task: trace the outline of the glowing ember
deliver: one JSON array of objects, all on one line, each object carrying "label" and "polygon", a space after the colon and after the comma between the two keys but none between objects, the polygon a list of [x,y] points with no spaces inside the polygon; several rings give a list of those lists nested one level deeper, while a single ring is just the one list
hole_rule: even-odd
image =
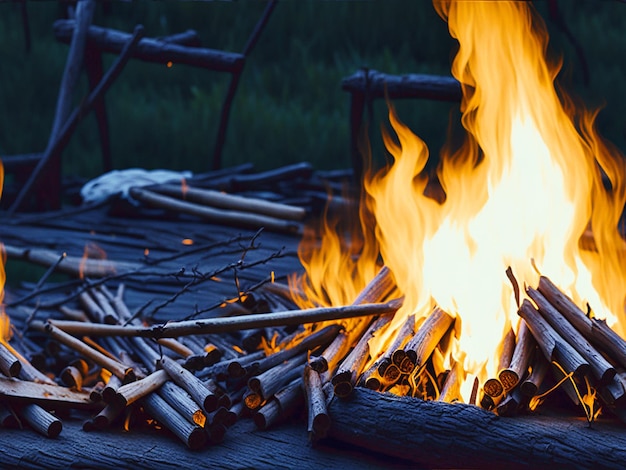
[{"label": "glowing ember", "polygon": [[[448,23],[450,34],[460,42],[451,72],[463,87],[462,123],[467,133],[465,144],[454,152],[443,151],[437,175],[446,198],[441,204],[424,194],[429,180],[421,174],[429,156],[426,144],[401,123],[392,108],[388,117],[398,141],[387,135],[383,136],[394,163],[364,179],[366,195],[362,205],[362,221],[368,213],[375,217],[375,241],[368,238],[367,224],[361,224],[361,237],[348,238],[331,223],[326,224],[320,249],[310,254],[310,240],[303,241],[300,254],[308,275],[291,286],[304,290],[308,302],[340,305],[350,303],[376,271],[379,258],[392,272],[405,303],[385,333],[371,343],[374,358],[389,347],[397,330],[409,315],[415,314],[416,321],[430,314],[436,306],[457,317],[457,341],[453,341],[444,363],[460,362],[467,377],[461,393],[467,403],[476,376],[482,385],[487,378],[496,376],[503,336],[518,324],[517,305],[506,271],[509,266],[521,286],[538,284],[539,271],[546,274],[580,305],[591,304],[597,317],[605,318],[621,335],[625,335],[624,308],[626,278],[625,245],[617,227],[626,199],[624,159],[602,141],[593,128],[596,113],[574,107],[562,90],[556,91],[554,80],[561,66],[546,60],[547,30],[528,2],[467,2],[455,0],[435,3],[436,10]],[[581,240],[586,230],[592,229],[596,250],[582,251]],[[348,246],[346,240],[360,240]],[[609,184],[602,183],[603,172]]]}]

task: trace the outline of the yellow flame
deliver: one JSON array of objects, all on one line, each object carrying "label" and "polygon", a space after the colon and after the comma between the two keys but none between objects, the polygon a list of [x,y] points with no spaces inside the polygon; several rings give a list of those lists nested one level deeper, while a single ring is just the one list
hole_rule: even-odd
[{"label": "yellow flame", "polygon": [[[384,142],[394,161],[377,173],[365,176],[361,221],[370,213],[375,220],[375,240],[369,240],[369,225],[361,223],[362,238],[356,247],[347,243],[345,231],[335,221],[324,224],[321,245],[312,245],[313,237],[303,240],[300,255],[307,273],[298,287],[319,304],[349,304],[374,273],[380,259],[392,272],[405,303],[376,347],[388,347],[395,333],[409,315],[415,315],[416,324],[437,306],[456,317],[460,330],[452,348],[453,359],[463,365],[466,382],[460,387],[466,402],[477,378],[481,385],[487,377],[496,376],[502,338],[518,321],[516,301],[506,271],[510,267],[520,285],[537,285],[540,269],[580,305],[589,302],[597,316],[607,319],[622,336],[626,331],[624,320],[626,273],[626,245],[617,228],[626,200],[625,159],[594,130],[596,112],[577,107],[563,90],[557,90],[555,79],[562,64],[547,59],[548,35],[543,21],[528,2],[437,1],[433,2],[438,13],[447,21],[450,33],[460,44],[451,70],[463,89],[461,122],[467,134],[463,146],[456,150],[443,149],[436,176],[446,198],[438,202],[425,193],[432,183],[423,171],[430,155],[426,144],[403,124],[390,105],[389,120],[396,137],[384,133]],[[582,250],[582,238],[590,228],[594,238],[594,250]]]}]

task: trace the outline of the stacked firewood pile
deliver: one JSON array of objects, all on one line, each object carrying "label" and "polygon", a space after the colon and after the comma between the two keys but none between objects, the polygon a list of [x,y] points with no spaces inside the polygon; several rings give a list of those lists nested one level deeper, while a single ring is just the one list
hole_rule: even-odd
[{"label": "stacked firewood pile", "polygon": [[[355,438],[346,428],[357,428],[364,419],[363,400],[369,403],[371,389],[382,397],[405,396],[416,402],[439,403],[445,419],[449,404],[460,400],[459,385],[464,371],[456,364],[445,366],[441,356],[455,332],[455,317],[437,307],[424,319],[407,318],[387,349],[375,357],[368,341],[388,329],[401,305],[391,273],[385,266],[350,305],[298,309],[292,298],[299,293],[272,276],[245,290],[239,284],[237,273],[246,270],[245,256],[266,233],[254,233],[242,256],[219,273],[233,272],[239,295],[175,321],[162,321],[146,314],[146,308],[131,309],[126,301],[128,285],[141,281],[141,266],[129,266],[115,274],[101,269],[105,260],[77,260],[67,272],[85,275],[62,300],[47,306],[43,315],[36,306],[10,303],[0,346],[0,424],[5,427],[28,426],[51,438],[61,434],[66,413],[82,415],[84,432],[154,425],[166,428],[192,450],[222,441],[233,424],[242,418],[252,420],[260,430],[271,427],[283,420],[303,415],[311,442],[330,436],[350,441]],[[469,406],[493,416],[540,414],[554,395],[571,402],[566,408],[572,417],[585,416],[590,424],[601,414],[625,420],[624,396],[626,391],[626,342],[604,322],[587,315],[545,276],[519,301],[520,328],[504,337],[499,374],[482,384],[475,381]],[[266,206],[280,211],[262,214],[277,223],[270,230],[300,235],[303,215],[296,204],[276,204],[217,193],[211,189],[164,185],[153,188],[137,188],[131,193],[146,206],[251,228],[265,224],[258,216]],[[175,304],[186,292],[217,273],[179,273],[177,291],[163,304]],[[256,175],[241,175],[239,182],[232,178],[219,183],[232,188]],[[245,211],[252,204],[251,219],[232,218],[232,211]],[[46,263],[56,270],[65,262],[48,255]],[[215,203],[223,206],[206,213],[202,211]],[[39,297],[46,291],[39,284],[34,287]],[[14,250],[14,256],[26,257],[24,250]],[[397,450],[376,449],[397,456]],[[375,402],[369,413],[378,417]]]}]

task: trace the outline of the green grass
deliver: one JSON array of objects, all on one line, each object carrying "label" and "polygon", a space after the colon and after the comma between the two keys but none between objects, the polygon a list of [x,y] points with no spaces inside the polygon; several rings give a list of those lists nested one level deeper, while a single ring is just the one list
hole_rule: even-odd
[{"label": "green grass", "polygon": [[[246,64],[233,106],[223,157],[224,166],[251,161],[261,170],[299,161],[310,161],[318,168],[334,168],[350,166],[348,117],[349,97],[339,86],[342,78],[365,66],[390,73],[425,73],[448,74],[452,43],[445,25],[428,1],[353,1],[290,0],[279,2],[260,40]],[[229,81],[226,75],[176,65],[172,68],[132,61],[106,96],[115,167],[187,169],[198,172],[209,169],[222,100]],[[55,42],[51,25],[60,12],[57,2],[28,2],[33,43],[31,54],[25,54],[18,4],[0,2],[0,155],[43,151],[51,126],[58,88],[68,47]],[[560,1],[568,25],[583,46],[591,72],[591,84],[587,89],[581,82],[578,63],[570,44],[548,19],[554,50],[564,52],[569,85],[592,106],[605,105],[599,117],[600,131],[624,151],[626,147],[626,120],[622,119],[626,103],[626,35],[626,5],[616,2]],[[241,52],[264,6],[263,2],[138,1],[113,3],[107,16],[100,4],[93,23],[131,31],[136,23],[143,23],[148,36],[159,36],[196,28],[205,47]],[[444,143],[450,109],[448,104],[414,101],[397,103],[401,118],[428,143],[433,154]],[[102,172],[98,137],[93,116],[81,123],[63,157],[65,174],[92,178]],[[385,118],[385,103],[375,104],[373,135]],[[546,17],[547,3],[537,2],[539,11]],[[86,94],[86,78],[82,79],[79,96]],[[383,153],[379,142],[374,143],[375,153]],[[114,58],[106,56],[105,68]]]}]

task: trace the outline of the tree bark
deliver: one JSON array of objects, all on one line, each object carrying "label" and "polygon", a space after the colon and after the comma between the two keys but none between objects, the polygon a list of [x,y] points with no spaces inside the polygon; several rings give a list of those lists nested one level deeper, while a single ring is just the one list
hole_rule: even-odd
[{"label": "tree bark", "polygon": [[429,468],[622,468],[626,457],[626,435],[622,427],[611,421],[599,421],[589,427],[585,420],[535,415],[511,418],[504,418],[475,406],[437,402],[427,402],[414,398],[383,394],[359,387],[353,393],[351,400],[334,401],[329,409],[333,424],[328,434],[335,439],[397,458],[406,459]]}]

